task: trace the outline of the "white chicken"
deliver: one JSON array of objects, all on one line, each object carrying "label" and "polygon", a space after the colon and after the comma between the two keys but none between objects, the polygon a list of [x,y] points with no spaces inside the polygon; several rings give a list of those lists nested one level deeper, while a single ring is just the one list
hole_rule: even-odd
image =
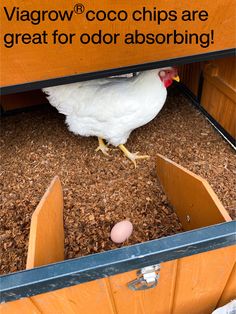
[{"label": "white chicken", "polygon": [[219,308],[212,312],[212,314],[236,314],[236,299],[232,301],[222,307]]},{"label": "white chicken", "polygon": [[148,123],[157,115],[164,105],[167,96],[167,92],[166,88],[171,85],[173,79],[179,81],[176,68],[167,67],[163,68],[142,72],[137,76],[129,78],[111,78],[99,79],[46,88],[43,89],[51,105],[57,108],[58,111],[66,116],[66,123],[70,131],[77,135],[86,136],[97,136],[99,143],[96,151],[101,150],[103,154],[108,155],[108,148],[104,141],[114,146],[118,146],[129,159],[136,165],[136,160],[150,157],[129,152],[124,145],[133,130]]}]

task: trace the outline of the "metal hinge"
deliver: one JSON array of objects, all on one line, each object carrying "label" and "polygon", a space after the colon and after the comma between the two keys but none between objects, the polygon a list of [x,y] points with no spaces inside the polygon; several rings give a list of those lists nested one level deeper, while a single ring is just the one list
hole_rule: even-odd
[{"label": "metal hinge", "polygon": [[127,284],[129,289],[136,291],[140,290],[144,290],[149,289],[156,287],[160,274],[158,273],[160,270],[160,265],[158,264],[156,265],[154,265],[142,268],[141,270],[137,271],[137,274],[138,278],[132,281]]}]

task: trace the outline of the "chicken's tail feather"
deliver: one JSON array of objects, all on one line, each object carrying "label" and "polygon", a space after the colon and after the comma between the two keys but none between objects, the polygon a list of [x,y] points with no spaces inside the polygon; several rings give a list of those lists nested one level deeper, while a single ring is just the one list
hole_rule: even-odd
[{"label": "chicken's tail feather", "polygon": [[43,88],[42,90],[46,95],[47,98],[50,104],[56,108],[61,113],[65,115],[67,115],[71,114],[73,110],[73,106],[68,103],[72,97],[70,97],[71,91],[70,89],[66,88],[66,86],[53,86],[55,87],[51,87]]}]

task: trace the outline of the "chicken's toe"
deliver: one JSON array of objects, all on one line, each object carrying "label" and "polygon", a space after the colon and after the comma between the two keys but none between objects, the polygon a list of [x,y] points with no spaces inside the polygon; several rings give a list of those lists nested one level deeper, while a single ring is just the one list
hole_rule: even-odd
[{"label": "chicken's toe", "polygon": [[136,160],[139,159],[147,159],[151,157],[147,155],[137,155],[139,154],[138,152],[134,153],[129,152],[124,145],[119,145],[119,148],[122,150],[126,157],[132,161],[136,169],[137,165]]},{"label": "chicken's toe", "polygon": [[108,154],[109,149],[106,144],[105,144],[103,139],[102,138],[98,138],[99,145],[96,149],[95,151],[97,152],[100,151],[105,155],[107,156],[111,156]]},{"label": "chicken's toe", "polygon": [[108,154],[109,148],[106,146],[98,146],[95,151],[97,152],[100,151],[105,155],[107,156],[111,156]]},{"label": "chicken's toe", "polygon": [[151,157],[147,155],[138,155],[139,153],[138,152],[134,153],[130,153],[129,156],[127,156],[134,164],[136,169],[137,165],[136,160],[141,159],[148,159]]}]

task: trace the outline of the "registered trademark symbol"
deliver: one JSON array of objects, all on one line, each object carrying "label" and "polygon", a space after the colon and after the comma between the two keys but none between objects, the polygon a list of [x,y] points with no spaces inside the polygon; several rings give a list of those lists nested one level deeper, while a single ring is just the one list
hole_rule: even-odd
[{"label": "registered trademark symbol", "polygon": [[77,14],[82,14],[85,10],[85,8],[83,4],[79,3],[77,3],[74,7],[74,12]]}]

